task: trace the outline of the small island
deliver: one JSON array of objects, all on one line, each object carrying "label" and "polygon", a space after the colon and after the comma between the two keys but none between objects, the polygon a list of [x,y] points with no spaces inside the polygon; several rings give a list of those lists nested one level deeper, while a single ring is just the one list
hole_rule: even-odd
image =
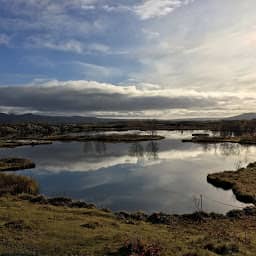
[{"label": "small island", "polygon": [[13,148],[23,146],[30,146],[45,145],[52,144],[52,142],[50,141],[42,140],[38,140],[32,139],[34,140],[28,139],[21,139],[23,140],[17,139],[8,139],[6,140],[1,140],[0,143],[0,148]]},{"label": "small island", "polygon": [[5,159],[0,159],[0,172],[9,171],[16,171],[26,169],[30,169],[35,168],[35,162],[34,164],[31,160],[19,158],[3,158]]},{"label": "small island", "polygon": [[241,168],[236,171],[226,171],[218,173],[210,174],[207,177],[207,181],[211,184],[217,187],[219,187],[226,190],[232,189],[233,192],[238,200],[245,203],[251,203],[255,204],[256,202],[256,162],[250,164],[245,168]]},{"label": "small island", "polygon": [[4,195],[15,195],[24,193],[33,194],[37,194],[39,191],[39,187],[37,182],[32,179],[28,177],[13,174],[9,173],[3,173],[5,172],[22,170],[27,169],[35,168],[35,163],[28,159],[16,158],[3,158],[5,159],[0,159],[0,197]]},{"label": "small island", "polygon": [[144,141],[157,140],[161,140],[165,138],[162,136],[157,135],[137,134],[128,133],[124,134],[112,133],[110,134],[105,134],[85,135],[59,135],[51,136],[44,138],[48,141],[80,141],[84,142],[89,141],[114,142],[112,143],[123,142],[133,142]]},{"label": "small island", "polygon": [[194,136],[191,138],[187,139],[183,139],[182,142],[203,143],[237,143],[246,145],[250,145],[256,144],[256,136]]}]

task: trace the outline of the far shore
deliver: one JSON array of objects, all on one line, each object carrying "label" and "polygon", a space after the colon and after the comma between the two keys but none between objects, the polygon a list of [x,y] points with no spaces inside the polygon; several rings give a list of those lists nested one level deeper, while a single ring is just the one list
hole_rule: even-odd
[{"label": "far shore", "polygon": [[182,140],[183,142],[202,143],[235,143],[247,145],[255,145],[256,143],[256,136],[210,136],[195,136],[193,137],[188,139],[184,139]]},{"label": "far shore", "polygon": [[118,143],[125,142],[129,143],[132,142],[139,142],[146,141],[161,140],[165,138],[164,136],[155,135],[151,135],[143,134],[145,135],[129,133],[125,134],[112,133],[110,134],[86,135],[55,135],[43,137],[39,139],[28,137],[8,139],[0,139],[0,148],[13,148],[23,146],[28,146],[47,145],[51,144],[56,141],[66,142],[79,141],[79,142],[94,141]]}]

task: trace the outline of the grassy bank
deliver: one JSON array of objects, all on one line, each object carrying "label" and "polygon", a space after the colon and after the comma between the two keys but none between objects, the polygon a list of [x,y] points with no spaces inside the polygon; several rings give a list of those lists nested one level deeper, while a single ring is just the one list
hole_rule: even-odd
[{"label": "grassy bank", "polygon": [[131,255],[166,256],[183,256],[252,255],[256,255],[256,208],[248,208],[242,211],[231,211],[226,216],[217,214],[196,213],[187,215],[171,215],[160,213],[148,215],[140,212],[131,214],[124,212],[115,213],[104,209],[97,209],[94,205],[65,198],[46,198],[38,194],[38,188],[33,180],[25,177],[7,174],[0,174],[0,187],[12,187],[19,186],[19,190],[5,191],[0,198],[0,255],[56,255],[125,256]]},{"label": "grassy bank", "polygon": [[17,171],[23,169],[30,169],[35,167],[35,165],[32,161],[28,159],[16,158],[3,158],[5,159],[0,159],[0,195],[10,194],[15,195],[22,193],[37,194],[39,190],[39,188],[37,182],[32,179],[28,177],[2,173],[2,172],[9,171]]},{"label": "grassy bank", "polygon": [[[256,255],[256,232],[255,227],[256,215],[255,211],[230,213],[230,216],[206,215],[202,214],[198,219],[198,215],[174,216],[156,215],[145,220],[139,220],[139,218],[120,215],[90,207],[86,208],[55,206],[48,204],[39,204],[33,203],[9,196],[0,198],[0,255],[128,255],[126,248],[127,241],[134,241],[138,238],[145,244],[154,244],[161,248],[160,255],[187,256],[243,255]],[[161,220],[165,223],[161,225]]]},{"label": "grassy bank", "polygon": [[246,203],[256,203],[256,163],[251,163],[253,164],[250,164],[245,168],[238,169],[237,171],[227,171],[208,175],[207,179],[209,183],[213,184],[214,186],[219,187],[225,189],[232,189],[238,200],[239,200]]},{"label": "grassy bank", "polygon": [[14,195],[22,193],[37,194],[39,190],[39,188],[37,182],[28,177],[15,175],[11,174],[6,174],[0,173],[0,195],[10,194]]},{"label": "grassy bank", "polygon": [[[26,177],[0,173],[0,186],[1,190],[0,205],[0,255],[49,255],[106,256],[183,256],[212,256],[223,255],[252,256],[256,255],[256,208],[248,208],[239,211],[233,210],[226,215],[214,214],[209,214],[201,212],[185,215],[170,215],[162,213],[156,213],[149,215],[142,213],[129,213],[123,212],[115,213],[105,209],[98,209],[94,205],[65,198],[46,198],[38,194],[38,186],[36,182]],[[245,191],[255,194],[256,164],[250,164],[247,168],[241,169],[236,172],[209,175],[208,180],[223,174],[225,177],[224,184],[234,184],[245,194]]]}]

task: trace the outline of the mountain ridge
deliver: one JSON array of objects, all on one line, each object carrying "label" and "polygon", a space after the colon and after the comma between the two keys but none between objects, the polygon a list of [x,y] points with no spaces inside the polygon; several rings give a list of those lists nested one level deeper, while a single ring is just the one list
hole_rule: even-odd
[{"label": "mountain ridge", "polygon": [[227,120],[251,120],[256,119],[256,113],[250,112],[252,113],[245,113],[238,115],[226,118],[224,119]]},{"label": "mountain ridge", "polygon": [[68,123],[94,123],[102,121],[104,121],[104,119],[102,119],[94,117],[72,116],[59,116],[39,115],[30,113],[22,114],[12,114],[0,113],[0,123],[26,123],[31,122],[48,123],[52,124],[61,123],[65,124]]}]

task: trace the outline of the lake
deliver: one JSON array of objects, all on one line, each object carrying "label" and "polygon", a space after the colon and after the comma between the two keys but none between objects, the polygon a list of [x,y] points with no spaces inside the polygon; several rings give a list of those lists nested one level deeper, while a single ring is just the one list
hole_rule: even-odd
[{"label": "lake", "polygon": [[32,147],[28,146],[11,149],[0,149],[0,157],[22,157],[31,159],[37,164],[35,169],[16,172],[18,174],[30,176],[38,181],[40,185],[40,192],[48,196],[63,196],[94,203],[99,207],[108,208],[115,211],[123,210],[132,211],[140,210],[149,213],[162,211],[168,213],[190,213],[197,210],[197,202],[202,194],[203,211],[224,213],[232,209],[247,206],[236,200],[232,192],[218,189],[207,183],[207,174],[227,170],[233,170],[255,161],[256,147],[228,143],[203,145],[190,143],[182,143],[180,139],[191,137],[191,132],[158,132],[167,138],[163,140],[138,143],[115,143],[89,142],[75,142],[65,143],[57,142],[51,145],[44,145]]}]

